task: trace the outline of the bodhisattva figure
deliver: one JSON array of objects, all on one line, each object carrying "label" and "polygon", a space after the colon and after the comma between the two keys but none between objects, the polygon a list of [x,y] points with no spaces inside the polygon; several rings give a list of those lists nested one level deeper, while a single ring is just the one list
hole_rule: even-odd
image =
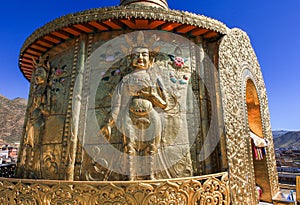
[{"label": "bodhisattva figure", "polygon": [[132,156],[148,156],[148,160],[147,165],[143,165],[139,164],[139,166],[144,166],[149,169],[149,174],[145,179],[154,179],[154,161],[153,157],[158,151],[161,145],[162,124],[161,117],[159,113],[167,107],[166,95],[162,81],[154,70],[153,64],[154,60],[153,56],[153,52],[149,50],[149,46],[144,43],[143,33],[139,32],[138,41],[137,46],[132,49],[130,58],[133,71],[129,74],[123,77],[113,97],[112,106],[111,117],[108,124],[101,129],[104,134],[109,140],[112,126],[116,126],[123,135],[123,140],[124,152],[127,154],[128,158],[129,180],[137,179],[136,172],[137,168],[133,161]]},{"label": "bodhisattva figure", "polygon": [[[32,96],[32,102],[29,108],[29,116],[26,129],[26,134],[24,138],[24,143],[31,151],[31,155],[28,162],[31,167],[32,165],[32,172],[28,173],[30,178],[38,178],[39,176],[40,165],[39,158],[39,148],[41,133],[44,127],[45,122],[45,118],[43,118],[49,114],[49,107],[48,103],[49,103],[48,97],[49,97],[47,86],[48,73],[50,69],[49,63],[44,61],[41,58],[38,63],[34,61],[34,65],[35,69],[34,74],[34,84],[31,92]],[[25,159],[21,159],[24,161],[25,163]]]},{"label": "bodhisattva figure", "polygon": [[[122,70],[131,71],[121,79],[112,96],[112,104],[110,113],[102,126],[102,133],[109,143],[111,138],[113,145],[118,144],[116,138],[121,132],[123,148],[121,148],[124,154],[120,155],[121,159],[114,158],[110,159],[112,164],[124,165],[126,174],[129,180],[144,179],[157,179],[193,176],[193,170],[190,152],[190,137],[187,118],[194,116],[187,107],[187,100],[191,100],[188,80],[191,76],[189,68],[184,62],[184,58],[178,56],[172,57],[173,61],[169,62],[164,53],[159,53],[158,47],[154,48],[154,43],[158,40],[154,34],[146,43],[142,32],[138,32],[136,43],[125,34],[125,38],[129,46],[122,48],[123,53],[130,53],[128,63],[124,63],[130,68]],[[156,55],[162,55],[161,61],[155,61]],[[165,45],[163,41],[160,45]]]}]

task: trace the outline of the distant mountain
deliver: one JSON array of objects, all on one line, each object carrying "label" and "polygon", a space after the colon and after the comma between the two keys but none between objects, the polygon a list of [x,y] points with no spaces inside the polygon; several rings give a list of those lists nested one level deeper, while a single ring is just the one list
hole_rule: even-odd
[{"label": "distant mountain", "polygon": [[276,131],[272,131],[273,137],[273,139],[277,138],[289,132],[290,131],[284,130],[274,130]]},{"label": "distant mountain", "polygon": [[275,148],[282,148],[295,149],[300,150],[300,131],[287,131],[287,132],[275,138],[274,139],[274,144]]},{"label": "distant mountain", "polygon": [[2,95],[0,95],[0,139],[2,139],[8,142],[18,141],[21,138],[23,130],[23,126],[27,104],[27,100],[22,98],[16,98],[12,100],[11,100],[7,98]]}]

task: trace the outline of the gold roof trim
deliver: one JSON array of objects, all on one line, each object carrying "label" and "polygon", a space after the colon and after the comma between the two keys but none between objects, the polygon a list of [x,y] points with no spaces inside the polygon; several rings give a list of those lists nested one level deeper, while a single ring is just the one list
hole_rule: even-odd
[{"label": "gold roof trim", "polygon": [[172,10],[148,6],[143,6],[136,4],[131,5],[101,8],[92,9],[66,15],[58,18],[37,29],[27,38],[20,51],[19,60],[19,67],[25,78],[29,79],[30,81],[33,69],[32,62],[33,64],[32,58],[37,59],[42,55],[57,45],[71,38],[79,36],[83,33],[92,33],[105,31],[129,29],[133,30],[148,29],[153,29],[162,30],[170,32],[174,32],[191,37],[201,36],[208,39],[217,37],[217,38],[228,33],[229,29],[221,22],[205,16],[184,11]]},{"label": "gold roof trim", "polygon": [[137,5],[125,6],[127,7],[121,6],[113,7],[99,8],[93,9],[66,15],[58,18],[46,24],[38,29],[29,36],[26,40],[21,49],[20,54],[24,52],[26,48],[36,41],[38,39],[42,37],[60,29],[66,27],[76,24],[85,23],[93,21],[101,21],[125,18],[139,18],[146,19],[161,20],[171,22],[176,22],[180,23],[194,26],[217,32],[221,34],[226,34],[228,29],[226,25],[219,21],[205,16],[192,13],[184,11],[172,10],[167,10],[159,8],[149,7],[142,7]]}]

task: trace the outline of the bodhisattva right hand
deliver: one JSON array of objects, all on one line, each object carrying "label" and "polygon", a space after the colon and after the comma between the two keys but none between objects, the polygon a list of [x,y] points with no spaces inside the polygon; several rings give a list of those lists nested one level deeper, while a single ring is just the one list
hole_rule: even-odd
[{"label": "bodhisattva right hand", "polygon": [[111,135],[111,128],[112,128],[114,124],[114,120],[111,118],[109,118],[108,122],[101,127],[100,131],[103,136],[104,136],[107,141],[110,141]]}]

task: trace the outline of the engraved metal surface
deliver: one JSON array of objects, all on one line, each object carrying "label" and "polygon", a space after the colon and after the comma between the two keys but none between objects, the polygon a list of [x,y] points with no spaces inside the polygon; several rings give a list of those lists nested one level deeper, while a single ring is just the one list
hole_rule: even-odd
[{"label": "engraved metal surface", "polygon": [[8,204],[13,205],[25,204],[30,205],[45,204],[73,204],[88,205],[105,204],[140,205],[163,204],[174,204],[178,205],[197,204],[201,204],[230,205],[230,193],[228,183],[228,177],[227,173],[218,173],[213,175],[208,175],[195,177],[165,180],[145,181],[121,182],[95,182],[63,181],[55,180],[51,181],[43,180],[10,179],[0,178],[0,203],[4,205]]},{"label": "engraved metal surface", "polygon": [[251,145],[249,124],[247,119],[246,88],[246,82],[249,78],[253,81],[256,87],[260,105],[263,136],[269,143],[266,156],[267,162],[267,167],[265,167],[268,176],[271,189],[270,194],[274,197],[278,190],[278,180],[272,135],[270,121],[266,91],[261,71],[257,59],[250,42],[249,38],[246,33],[238,29],[232,29],[230,33],[223,38],[220,45],[219,53],[220,81],[222,92],[222,97],[226,135],[227,150],[230,178],[230,188],[232,195],[232,203],[237,204],[255,204],[255,186],[254,167],[253,163]]}]

